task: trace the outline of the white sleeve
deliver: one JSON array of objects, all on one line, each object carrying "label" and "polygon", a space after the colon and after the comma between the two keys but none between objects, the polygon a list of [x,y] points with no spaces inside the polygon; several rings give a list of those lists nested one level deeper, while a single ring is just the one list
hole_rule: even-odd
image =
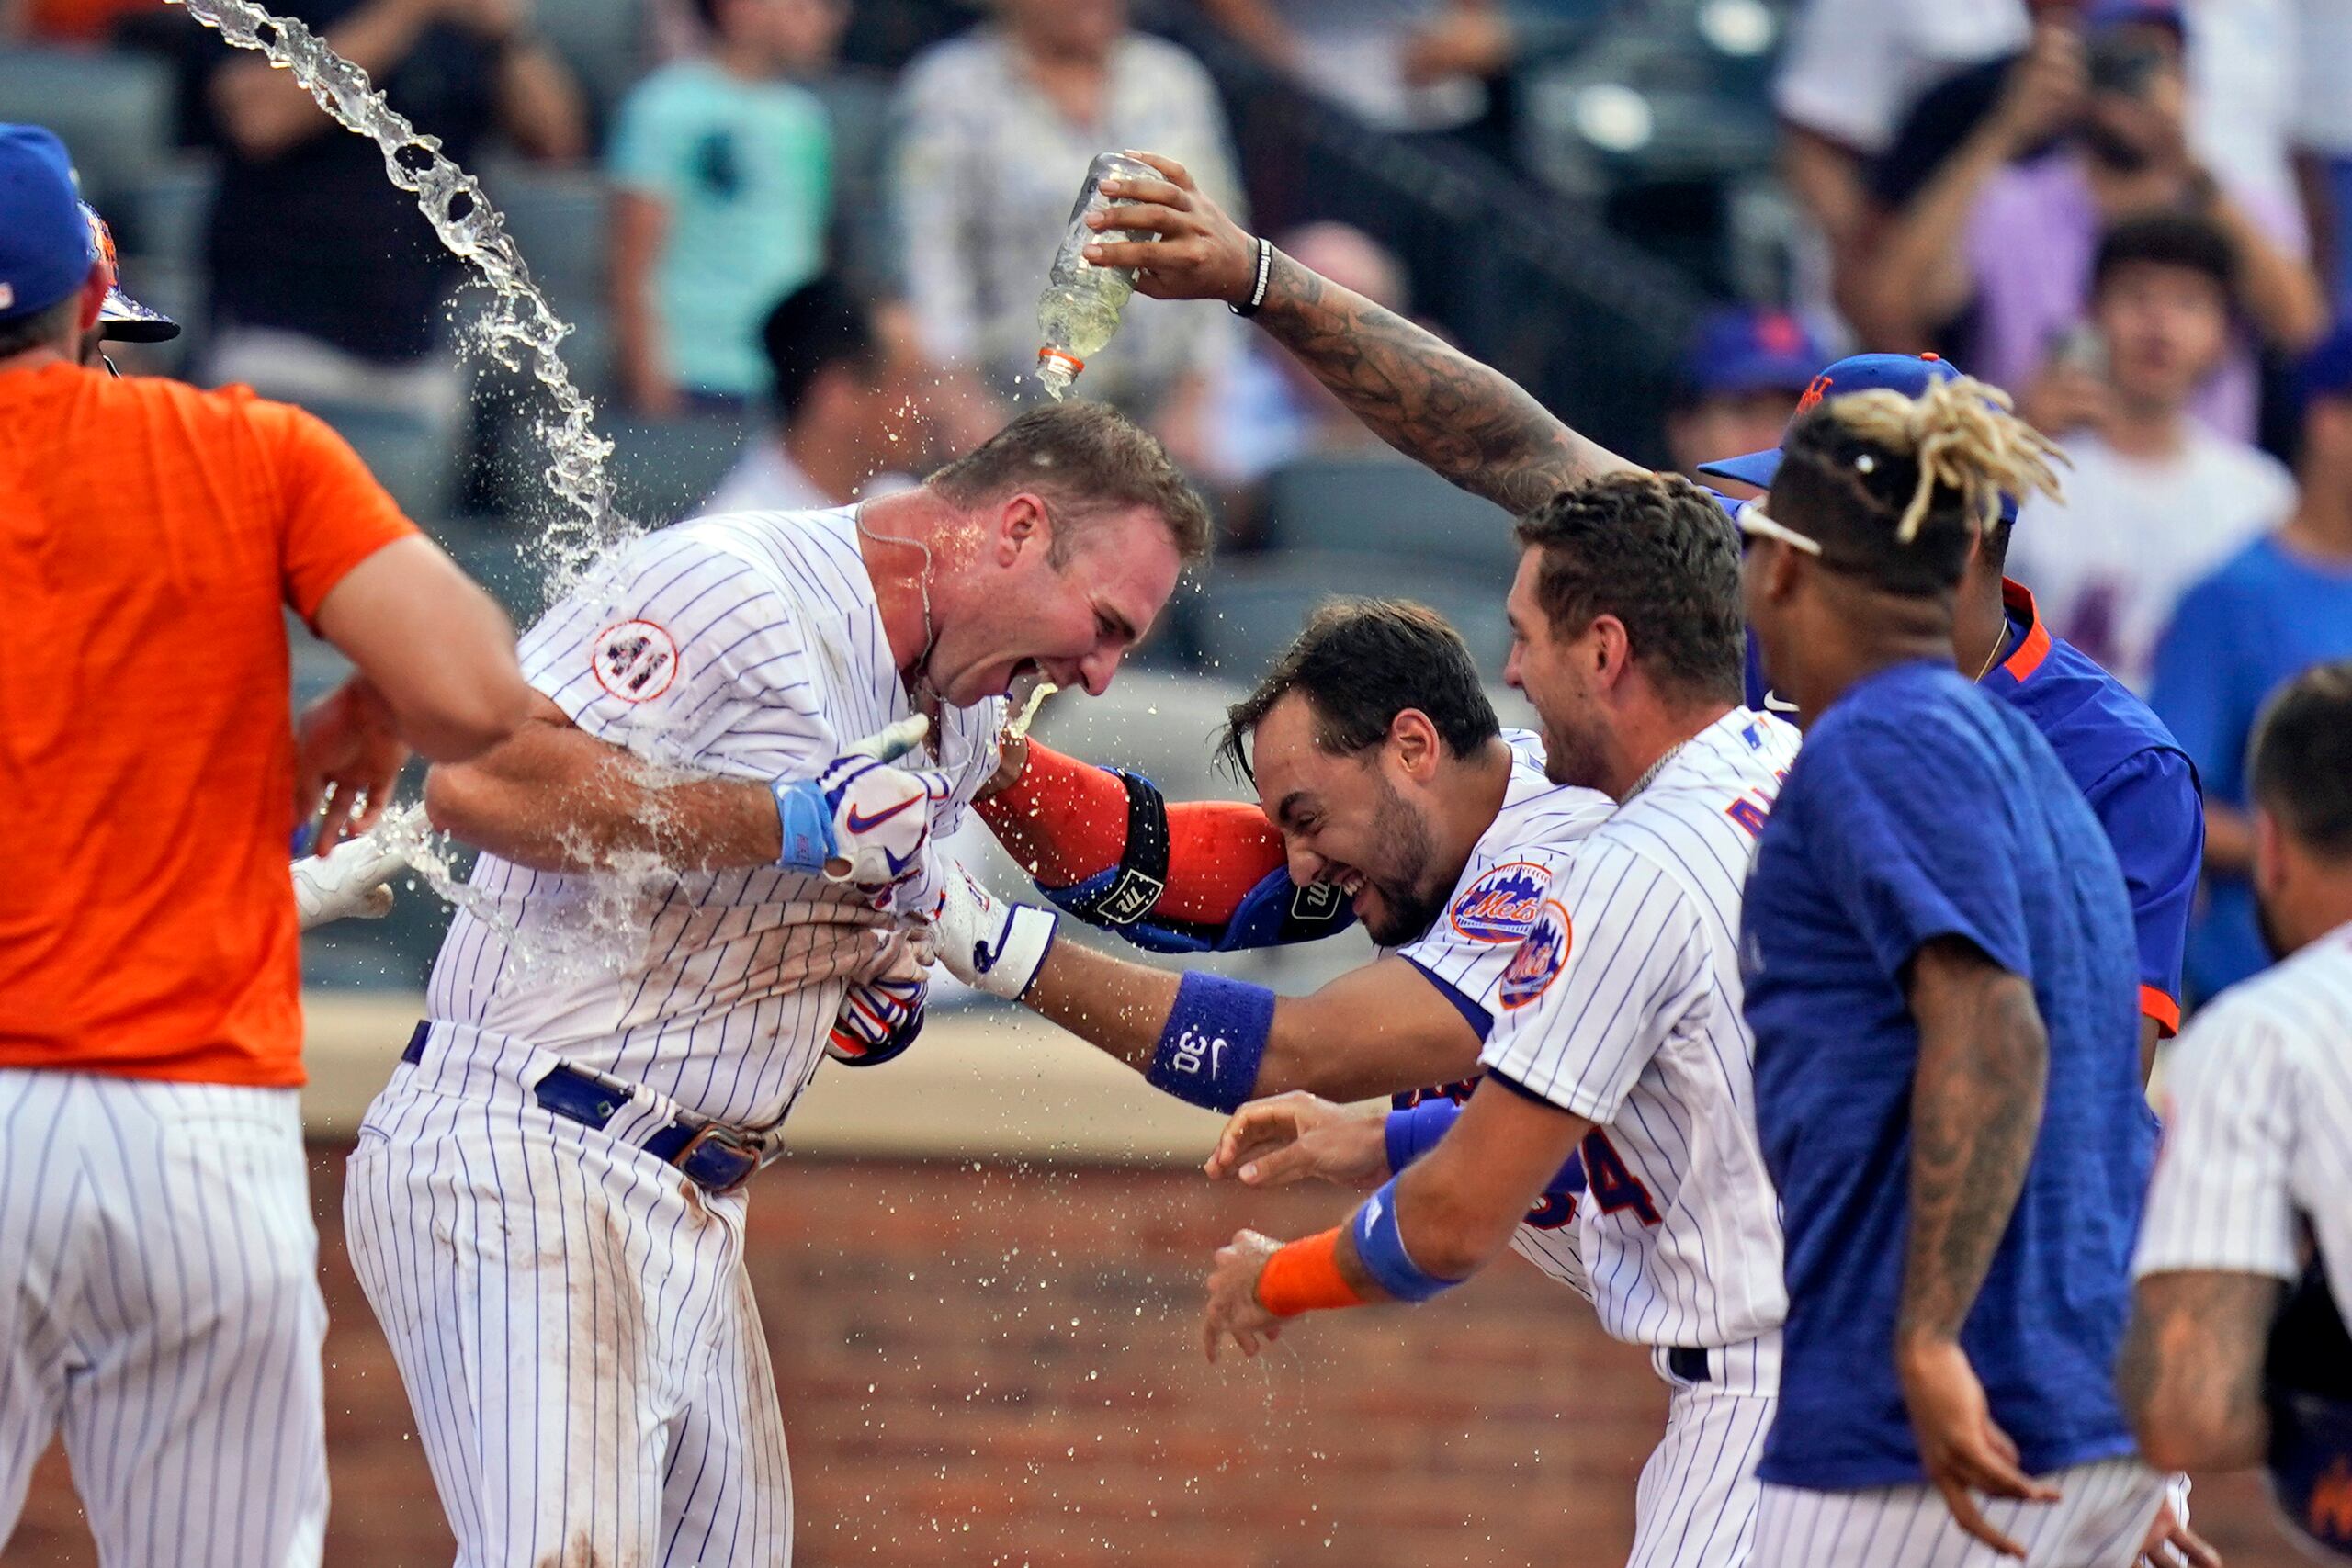
[{"label": "white sleeve", "polygon": [[838,751],[836,739],[819,712],[809,658],[793,611],[750,563],[684,526],[645,537],[550,611],[523,639],[517,650],[525,677],[587,733],[659,763],[703,772],[770,778],[810,773]]},{"label": "white sleeve", "polygon": [[1645,1066],[1668,1038],[1710,998],[1711,954],[1705,916],[1680,881],[1643,852],[1602,835],[1587,841],[1544,905],[1500,984],[1497,1026],[1482,1055],[1482,1066],[1555,1105],[1600,1125],[1611,1122]]},{"label": "white sleeve", "polygon": [[1899,84],[1892,79],[1894,9],[1885,0],[1807,0],[1794,16],[1772,90],[1775,108],[1787,121],[1866,153],[1882,152],[1894,133]]},{"label": "white sleeve", "polygon": [[1460,1012],[1484,1042],[1498,1016],[1497,992],[1520,946],[1520,937],[1556,880],[1566,874],[1572,857],[1566,852],[1539,848],[1511,850],[1510,859],[1473,863],[1444,909],[1426,933],[1397,950],[1397,955],[1416,966]]},{"label": "white sleeve", "polygon": [[2193,1020],[2172,1047],[2167,1064],[2166,1121],[2133,1268],[2135,1277],[2180,1270],[2242,1272],[2291,1280],[2300,1272],[2290,1168],[2298,1091],[2279,1023],[2264,1008],[2226,997]]}]

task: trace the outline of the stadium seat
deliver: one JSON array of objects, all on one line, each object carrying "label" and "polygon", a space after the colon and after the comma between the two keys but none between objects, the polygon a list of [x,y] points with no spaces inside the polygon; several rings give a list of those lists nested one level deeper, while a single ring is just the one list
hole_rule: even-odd
[{"label": "stadium seat", "polygon": [[1519,557],[1509,513],[1450,483],[1426,468],[1398,457],[1308,457],[1276,469],[1266,480],[1264,508],[1270,542],[1275,548],[1374,554],[1438,564],[1467,572],[1494,573],[1505,591]]},{"label": "stadium seat", "polygon": [[1439,612],[1463,634],[1484,675],[1498,678],[1510,639],[1503,607],[1509,582],[1487,571],[1469,573],[1434,569],[1427,558],[1322,552],[1295,552],[1220,567],[1212,579],[1193,632],[1207,669],[1228,681],[1251,682],[1296,636],[1313,608],[1333,595],[1409,598]]},{"label": "stadium seat", "polygon": [[205,257],[207,228],[219,179],[218,167],[207,158],[181,154],[154,171],[131,191],[119,220],[110,213],[123,252],[141,262],[160,262],[185,268],[201,267]]},{"label": "stadium seat", "polygon": [[616,445],[613,469],[616,494],[622,512],[650,525],[660,526],[695,513],[732,467],[750,430],[746,422],[718,415],[655,422],[618,416],[600,421],[600,428]]},{"label": "stadium seat", "polygon": [[577,323],[582,316],[601,313],[605,305],[607,246],[605,183],[594,171],[540,168],[517,162],[503,161],[488,166],[481,175],[485,190],[501,212],[534,277],[561,317]]},{"label": "stadium seat", "polygon": [[0,118],[44,125],[62,138],[73,158],[86,197],[103,211],[119,205],[167,164],[174,106],[174,85],[170,67],[163,61],[130,54],[44,49],[0,48]]},{"label": "stadium seat", "polygon": [[644,7],[639,0],[539,0],[533,14],[534,29],[552,45],[577,75],[590,101],[593,119],[600,133],[608,130],[617,103],[651,63],[646,46]]},{"label": "stadium seat", "polygon": [[340,432],[411,518],[435,518],[447,512],[454,479],[454,458],[446,437],[429,423],[400,412],[359,404],[311,403],[309,409]]}]

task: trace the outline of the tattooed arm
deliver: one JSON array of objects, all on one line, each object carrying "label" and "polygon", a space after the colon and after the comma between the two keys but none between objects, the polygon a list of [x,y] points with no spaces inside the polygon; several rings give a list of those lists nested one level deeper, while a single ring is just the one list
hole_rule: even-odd
[{"label": "tattooed arm", "polygon": [[2236,1469],[2261,1463],[2269,1442],[2268,1418],[2262,1394],[2263,1362],[2268,1330],[2282,1293],[2281,1281],[2267,1276],[2220,1270],[2154,1273],[2140,1280],[2117,1378],[2127,1415],[2143,1456],[2157,1469]]},{"label": "tattooed arm", "polygon": [[1912,1099],[1908,1238],[1896,1328],[1895,1362],[1925,1469],[1964,1530],[2009,1555],[2024,1555],[1984,1521],[1972,1494],[2046,1500],[2057,1495],[2019,1471],[2017,1447],[1994,1421],[1985,1394],[1958,1340],[2021,1192],[2041,1119],[2048,1068],[2048,1038],[2027,981],[1997,965],[1972,942],[1948,936],[1928,942],[1913,960],[1908,998],[1921,1042]]},{"label": "tattooed arm", "polygon": [[[1634,469],[1635,466],[1567,427],[1508,377],[1450,346],[1430,333],[1275,252],[1264,302],[1254,320],[1296,357],[1368,427],[1398,451],[1517,515],[1540,504],[1567,484],[1601,473]],[[1255,286],[1256,243],[1194,186],[1189,174],[1173,160],[1144,154],[1167,179],[1107,181],[1102,189],[1123,203],[1089,220],[1096,227],[1152,236],[1089,247],[1088,258],[1101,265],[1138,268],[1137,289],[1153,298],[1245,302]]]}]

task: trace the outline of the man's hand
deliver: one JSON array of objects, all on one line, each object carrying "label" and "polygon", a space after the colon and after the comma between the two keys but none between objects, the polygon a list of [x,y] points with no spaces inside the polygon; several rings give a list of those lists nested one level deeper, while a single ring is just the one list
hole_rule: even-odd
[{"label": "man's hand", "polygon": [[391,797],[396,777],[410,754],[388,702],[364,676],[355,675],[307,709],[297,723],[297,818],[306,821],[323,810],[317,829],[315,854],[324,858],[347,833],[363,833],[374,827]]},{"label": "man's hand", "polygon": [[935,958],[967,985],[1006,1000],[1018,1000],[1035,979],[1053,944],[1058,923],[1057,916],[1034,907],[997,899],[958,863],[945,867],[938,906],[933,910],[929,941]]},{"label": "man's hand", "polygon": [[2188,1483],[2185,1476],[2174,1476],[2174,1489],[2167,1494],[2134,1561],[2136,1568],[2222,1568],[2223,1559],[2212,1545],[2190,1529],[2186,1519],[2183,1498]]},{"label": "man's hand", "polygon": [[1209,1299],[1204,1320],[1204,1346],[1208,1359],[1214,1363],[1222,1337],[1230,1334],[1246,1357],[1255,1357],[1261,1337],[1269,1344],[1280,1337],[1282,1320],[1267,1310],[1258,1299],[1258,1284],[1267,1261],[1283,1244],[1252,1230],[1238,1231],[1230,1244],[1217,1251],[1208,1282]]},{"label": "man's hand", "polygon": [[1987,120],[1990,132],[1999,135],[2013,156],[2041,147],[2080,117],[2090,91],[2086,54],[2081,35],[2073,26],[2048,20],[2038,27],[2027,52],[2009,68]]},{"label": "man's hand", "polygon": [[388,845],[385,833],[379,830],[335,846],[322,856],[300,858],[292,863],[291,872],[300,929],[306,931],[346,918],[379,919],[390,913],[395,899],[389,881],[409,866],[405,851]]},{"label": "man's hand", "polygon": [[1246,1104],[1230,1118],[1204,1169],[1211,1179],[1236,1179],[1250,1186],[1282,1185],[1311,1178],[1355,1187],[1375,1186],[1389,1175],[1384,1113],[1363,1114],[1307,1092],[1295,1090]]},{"label": "man's hand", "polygon": [[916,1041],[923,1024],[929,981],[919,971],[907,976],[889,975],[851,986],[831,1030],[826,1051],[831,1058],[850,1066],[876,1066],[899,1056]]},{"label": "man's hand", "polygon": [[1131,153],[1161,172],[1163,180],[1121,178],[1103,181],[1102,193],[1118,203],[1088,216],[1087,224],[1099,230],[1125,231],[1148,237],[1121,242],[1097,242],[1087,246],[1085,259],[1099,265],[1136,269],[1137,291],[1153,298],[1170,299],[1215,299],[1235,304],[1247,301],[1255,285],[1257,258],[1254,242],[1195,186],[1183,165],[1170,158],[1142,152]]},{"label": "man's hand", "polygon": [[1959,1527],[2002,1555],[2023,1559],[2024,1547],[1990,1527],[1971,1494],[2052,1503],[2061,1496],[2056,1489],[2032,1480],[2018,1468],[2019,1453],[2015,1442],[1994,1422],[1983,1387],[1957,1341],[1913,1339],[1897,1345],[1895,1364],[1928,1478],[1943,1495]]},{"label": "man's hand", "polygon": [[951,786],[944,772],[903,770],[888,765],[922,739],[928,721],[914,715],[855,743],[811,780],[779,781],[774,787],[782,829],[781,865],[872,890],[890,887],[919,875],[930,829],[932,803],[947,798]]}]

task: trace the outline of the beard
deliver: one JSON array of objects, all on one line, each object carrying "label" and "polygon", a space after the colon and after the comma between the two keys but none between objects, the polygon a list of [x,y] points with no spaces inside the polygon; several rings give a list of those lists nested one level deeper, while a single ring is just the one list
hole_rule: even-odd
[{"label": "beard", "polygon": [[1429,868],[1435,853],[1428,825],[1394,788],[1384,783],[1384,797],[1373,821],[1377,841],[1389,847],[1391,862],[1382,874],[1365,873],[1367,883],[1378,893],[1382,908],[1363,919],[1367,934],[1382,947],[1396,947],[1416,939],[1430,928],[1444,907],[1444,891],[1428,889]]},{"label": "beard", "polygon": [[1540,716],[1545,753],[1544,770],[1547,779],[1555,784],[1597,789],[1604,772],[1605,749],[1600,727],[1566,718],[1555,720]]}]

